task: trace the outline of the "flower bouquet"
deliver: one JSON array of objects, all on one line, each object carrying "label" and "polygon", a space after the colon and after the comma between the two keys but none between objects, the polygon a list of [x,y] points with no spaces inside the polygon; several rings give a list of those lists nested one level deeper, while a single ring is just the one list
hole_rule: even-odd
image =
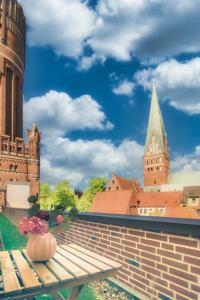
[{"label": "flower bouquet", "polygon": [[64,215],[65,209],[64,207],[60,206],[55,207],[53,210],[48,211],[44,211],[40,209],[40,205],[38,202],[38,196],[31,196],[27,199],[31,206],[28,210],[28,216],[24,216],[20,219],[19,226],[19,230],[21,234],[29,236],[28,242],[26,247],[27,253],[31,260],[36,262],[47,261],[52,258],[55,253],[57,244],[55,238],[49,231],[52,227],[58,226],[62,224],[62,226],[68,227],[68,222],[69,218],[73,219],[76,213],[76,208],[73,208],[70,212],[68,217]]}]

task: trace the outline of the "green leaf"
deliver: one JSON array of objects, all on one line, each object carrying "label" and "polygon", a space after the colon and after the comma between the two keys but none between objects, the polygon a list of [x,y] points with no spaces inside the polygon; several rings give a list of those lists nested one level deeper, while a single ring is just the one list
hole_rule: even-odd
[{"label": "green leaf", "polygon": [[32,204],[32,203],[36,203],[38,200],[38,196],[34,195],[30,195],[32,196],[29,196],[27,200],[28,200],[28,202]]},{"label": "green leaf", "polygon": [[39,214],[40,210],[40,204],[33,204],[31,208],[28,209],[28,215],[29,217],[36,216]]}]

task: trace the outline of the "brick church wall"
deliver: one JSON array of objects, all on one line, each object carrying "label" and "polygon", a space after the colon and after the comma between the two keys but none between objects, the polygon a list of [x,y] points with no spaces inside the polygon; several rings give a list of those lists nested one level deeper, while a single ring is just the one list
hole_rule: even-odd
[{"label": "brick church wall", "polygon": [[40,165],[40,141],[41,135],[35,124],[31,130],[28,130],[28,142],[26,145],[23,136],[23,88],[25,64],[26,27],[26,21],[22,6],[15,0],[0,0],[1,13],[0,26],[0,85],[0,189],[6,191],[7,182],[14,181],[21,183],[30,182],[31,190],[31,194],[35,194],[39,193]]},{"label": "brick church wall", "polygon": [[1,191],[0,189],[0,210],[1,208],[5,203],[5,199],[6,195],[5,191]]}]

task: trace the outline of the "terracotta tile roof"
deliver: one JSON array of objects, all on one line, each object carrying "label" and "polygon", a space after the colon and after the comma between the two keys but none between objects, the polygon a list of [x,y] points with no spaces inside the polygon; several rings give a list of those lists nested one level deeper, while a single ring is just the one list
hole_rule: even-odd
[{"label": "terracotta tile roof", "polygon": [[198,214],[197,210],[199,210],[200,212],[200,206],[199,208],[189,207],[168,207],[164,216],[167,217],[181,218],[185,218],[200,219],[200,214]]},{"label": "terracotta tile roof", "polygon": [[109,186],[111,190],[115,189],[116,185],[117,185],[119,190],[129,190],[133,189],[138,192],[141,192],[142,190],[139,183],[136,179],[127,179],[121,176],[114,174],[108,184],[107,191],[109,190]]},{"label": "terracotta tile roof", "polygon": [[176,192],[172,191],[174,192],[146,192],[138,193],[136,197],[138,202],[140,200],[139,207],[143,208],[141,207],[172,207],[179,206],[183,197],[183,196],[182,192]]},{"label": "terracotta tile roof", "polygon": [[134,194],[133,190],[126,190],[122,191],[116,191],[98,192],[95,197],[92,205],[91,212],[102,213],[124,214],[130,214],[130,207],[133,203],[134,198]]}]

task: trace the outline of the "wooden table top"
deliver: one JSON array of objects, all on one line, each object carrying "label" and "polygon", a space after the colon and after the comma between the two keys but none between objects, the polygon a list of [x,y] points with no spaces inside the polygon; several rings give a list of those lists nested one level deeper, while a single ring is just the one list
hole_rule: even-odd
[{"label": "wooden table top", "polygon": [[68,245],[61,245],[57,247],[57,250],[53,258],[49,261],[45,263],[33,263],[29,258],[25,249],[21,251],[20,250],[4,251],[0,251],[0,299],[4,299],[14,296],[14,299],[22,299],[25,295],[40,294],[55,288],[59,289],[65,287],[73,287],[88,283],[94,280],[99,280],[116,274],[121,267],[121,265],[109,259],[74,244]]}]

